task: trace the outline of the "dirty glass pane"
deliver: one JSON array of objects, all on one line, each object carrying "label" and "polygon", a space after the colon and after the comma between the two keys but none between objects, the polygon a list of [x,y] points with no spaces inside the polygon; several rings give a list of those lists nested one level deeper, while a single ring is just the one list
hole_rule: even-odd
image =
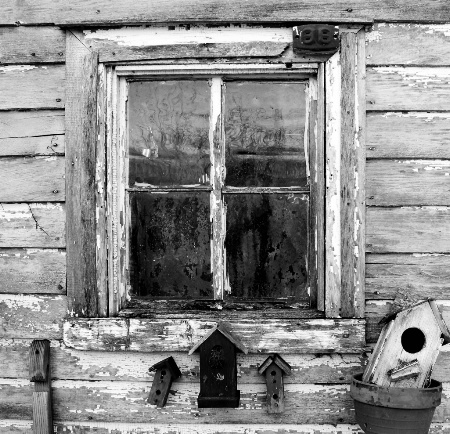
[{"label": "dirty glass pane", "polygon": [[307,273],[308,215],[309,199],[307,195],[295,194],[225,194],[227,232],[225,243],[227,267],[227,277],[231,291],[227,296],[255,299],[271,299],[288,298],[307,299]]},{"label": "dirty glass pane", "polygon": [[226,84],[225,105],[226,186],[307,186],[304,144],[306,105],[306,83],[254,82],[230,82]]},{"label": "dirty glass pane", "polygon": [[210,258],[210,203],[209,192],[200,192],[159,194],[139,192],[130,194],[131,208],[130,276],[133,295],[153,298],[213,298]]},{"label": "dirty glass pane", "polygon": [[209,143],[208,136],[209,128],[210,90],[207,81],[192,81],[178,80],[176,81],[155,81],[133,82],[129,84],[128,106],[129,114],[129,187],[139,183],[162,186],[209,184]]}]

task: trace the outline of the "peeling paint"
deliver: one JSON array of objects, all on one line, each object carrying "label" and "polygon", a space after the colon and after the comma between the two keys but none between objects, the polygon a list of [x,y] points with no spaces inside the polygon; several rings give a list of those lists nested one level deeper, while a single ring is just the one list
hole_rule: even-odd
[{"label": "peeling paint", "polygon": [[37,69],[37,66],[31,65],[10,65],[8,66],[0,67],[0,73],[19,72],[25,72],[30,70]]},{"label": "peeling paint", "polygon": [[436,87],[449,84],[450,82],[450,78],[449,69],[444,67],[429,68],[417,67],[409,67],[389,66],[387,67],[374,67],[373,70],[380,74],[400,75],[403,81],[404,81],[411,87],[422,87],[420,88]]}]

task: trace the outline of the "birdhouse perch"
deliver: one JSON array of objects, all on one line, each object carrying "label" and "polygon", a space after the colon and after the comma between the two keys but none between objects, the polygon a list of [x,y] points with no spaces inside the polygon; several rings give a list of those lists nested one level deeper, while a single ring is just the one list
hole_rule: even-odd
[{"label": "birdhouse perch", "polygon": [[220,323],[204,336],[189,352],[189,356],[198,350],[200,351],[200,393],[198,397],[198,408],[218,408],[223,407],[230,408],[234,408],[239,406],[240,393],[237,389],[237,373],[236,352],[237,350],[247,354],[248,350],[227,328],[224,323]]}]

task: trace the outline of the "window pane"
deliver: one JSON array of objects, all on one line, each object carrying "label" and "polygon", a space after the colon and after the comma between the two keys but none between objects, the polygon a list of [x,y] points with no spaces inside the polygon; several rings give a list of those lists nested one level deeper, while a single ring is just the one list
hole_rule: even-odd
[{"label": "window pane", "polygon": [[161,186],[166,185],[192,185],[209,183],[209,134],[210,88],[206,81],[180,81],[130,82],[129,89],[129,185],[132,186],[136,183],[144,183]]},{"label": "window pane", "polygon": [[210,198],[207,192],[156,194],[139,192],[131,194],[131,226],[130,271],[132,294],[140,296],[174,298],[213,298],[210,258]]},{"label": "window pane", "polygon": [[226,185],[233,186],[307,186],[304,140],[306,105],[305,83],[247,82],[230,82],[226,84],[225,109]]},{"label": "window pane", "polygon": [[231,290],[230,296],[255,299],[274,298],[288,298],[307,299],[307,273],[308,215],[309,199],[308,195],[294,194],[225,194],[227,231],[225,242],[228,280]]}]

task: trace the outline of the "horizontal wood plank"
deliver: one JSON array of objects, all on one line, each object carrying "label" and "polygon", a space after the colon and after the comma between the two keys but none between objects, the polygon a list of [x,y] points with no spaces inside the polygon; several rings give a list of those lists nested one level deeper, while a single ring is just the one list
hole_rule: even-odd
[{"label": "horizontal wood plank", "polygon": [[[153,382],[154,372],[149,372],[149,367],[167,357],[167,353],[157,352],[148,353],[132,352],[117,352],[113,354],[103,351],[83,351],[67,348],[58,341],[51,341],[51,374],[53,379],[59,379],[119,381],[136,381]],[[283,358],[291,365],[292,374],[284,378],[285,383],[313,384],[342,383],[350,383],[352,375],[363,371],[363,367],[367,359],[361,354],[283,354]],[[23,339],[5,339],[0,341],[0,362],[3,366],[2,376],[12,378],[29,378],[28,365],[28,354],[31,340]],[[258,368],[266,358],[266,354],[246,354],[238,353],[237,358],[239,384],[265,384],[265,377],[258,374]],[[200,377],[199,354],[188,356],[187,352],[172,352],[173,356],[182,374],[176,382],[198,383]]]},{"label": "horizontal wood plank", "polygon": [[49,156],[47,157],[26,157],[0,158],[0,183],[3,187],[0,191],[0,202],[39,202],[43,201],[52,202],[60,202],[65,200],[65,162],[64,157],[58,156]]},{"label": "horizontal wood plank", "polygon": [[[188,351],[217,323],[210,320],[193,320],[111,319],[95,319],[91,320],[71,319],[64,324],[64,341],[67,346],[75,349],[109,351],[125,350],[150,352],[155,351]],[[268,319],[264,322],[256,320],[236,320],[230,321],[231,330],[237,334],[251,353],[270,352],[321,353],[360,353],[364,345],[364,320],[304,319],[286,320]]]},{"label": "horizontal wood plank", "polygon": [[62,323],[64,318],[67,313],[67,300],[65,296],[48,296],[5,294],[0,294],[0,338],[24,338],[47,339],[61,339],[62,335]]},{"label": "horizontal wood plank", "polygon": [[65,69],[64,65],[34,66],[36,65],[13,65],[0,67],[0,92],[2,96],[0,103],[0,110],[29,109],[37,109],[64,108],[65,91],[64,87]]},{"label": "horizontal wood plank", "polygon": [[[135,382],[83,381],[58,380],[52,382],[53,412],[56,420],[89,421],[95,422],[146,423],[156,421],[160,424],[174,423],[207,424],[244,424],[256,421],[262,424],[269,424],[278,422],[277,416],[266,413],[266,386],[262,384],[245,384],[239,385],[241,396],[239,409],[199,409],[196,404],[200,385],[174,382],[171,387],[173,391],[163,409],[145,403],[152,383]],[[285,389],[285,401],[286,409],[283,415],[283,424],[324,424],[355,423],[353,404],[349,391],[349,385],[336,385],[286,384]],[[0,410],[3,417],[12,419],[31,418],[31,400],[29,399],[32,386],[28,380],[14,379],[0,379]],[[437,408],[433,419],[435,423],[450,421],[450,388],[449,383],[443,383],[442,405]]]},{"label": "horizontal wood plank", "polygon": [[64,139],[64,135],[47,135],[49,136],[31,137],[24,137],[0,139],[0,156],[60,156],[64,155],[64,150],[65,146]]},{"label": "horizontal wood plank", "polygon": [[65,209],[63,204],[39,203],[34,203],[26,204],[21,203],[17,204],[0,204],[0,248],[11,247],[58,248],[65,247]]},{"label": "horizontal wood plank", "polygon": [[2,277],[2,284],[0,287],[0,293],[57,294],[65,294],[65,275],[66,259],[64,250],[50,249],[0,249],[0,274]]},{"label": "horizontal wood plank", "polygon": [[450,277],[450,255],[438,254],[418,254],[366,254],[366,299],[394,299],[398,291],[403,291],[422,298],[450,299],[450,289],[449,285]]},{"label": "horizontal wood plank", "polygon": [[128,0],[117,2],[111,2],[107,0],[83,0],[68,4],[56,4],[50,0],[41,0],[38,4],[32,3],[28,5],[12,0],[5,0],[2,11],[0,24],[14,25],[17,21],[22,24],[102,24],[141,24],[160,22],[202,22],[215,23],[238,22],[294,22],[315,21],[324,22],[371,20],[381,21],[426,22],[441,22],[450,21],[450,10],[445,0],[435,0],[431,2],[412,2],[408,0],[398,0],[394,8],[389,1],[364,0],[326,0],[319,3],[313,3],[302,0],[294,2],[287,0],[280,0],[275,7],[270,0],[241,2],[235,0],[224,3],[219,3],[209,0],[182,1],[178,3],[163,1],[149,4],[132,2]]},{"label": "horizontal wood plank", "polygon": [[450,205],[450,160],[369,160],[366,164],[366,204],[379,206],[428,205]]},{"label": "horizontal wood plank", "polygon": [[65,60],[65,32],[57,27],[25,27],[20,26],[12,27],[0,28],[0,64],[19,64],[42,63],[63,63]]},{"label": "horizontal wood plank", "polygon": [[367,212],[366,235],[366,252],[387,253],[442,252],[440,253],[450,252],[450,207],[414,207],[386,208],[368,207]]},{"label": "horizontal wood plank", "polygon": [[389,158],[446,159],[450,158],[450,113],[403,112],[395,112],[379,113],[373,112],[367,114],[367,126],[366,151],[367,159],[378,158]]},{"label": "horizontal wood plank", "polygon": [[374,111],[387,111],[404,110],[408,111],[427,110],[449,110],[448,102],[450,95],[450,83],[448,79],[450,72],[450,68],[440,67],[429,68],[388,66],[389,67],[373,67],[367,68],[366,92],[367,110]]},{"label": "horizontal wood plank", "polygon": [[421,65],[446,66],[450,65],[450,24],[422,24],[376,23],[370,31],[366,33],[366,61],[368,65]]}]

